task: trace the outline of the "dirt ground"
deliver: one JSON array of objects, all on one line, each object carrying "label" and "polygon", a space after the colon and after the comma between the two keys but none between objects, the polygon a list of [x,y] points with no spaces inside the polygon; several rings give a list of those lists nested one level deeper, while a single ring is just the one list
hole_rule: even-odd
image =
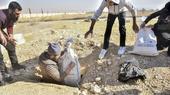
[{"label": "dirt ground", "polygon": [[[115,24],[113,29],[112,38],[111,36],[109,51],[106,56],[103,60],[98,61],[98,55],[101,49],[103,40],[103,36],[105,28],[106,20],[102,20],[97,23],[94,31],[95,33],[93,38],[84,39],[84,34],[88,29],[90,23],[83,20],[67,20],[63,21],[38,22],[18,23],[14,29],[16,32],[14,33],[23,33],[26,40],[26,44],[18,45],[17,48],[17,52],[19,63],[24,65],[27,67],[26,70],[22,70],[14,72],[10,71],[14,78],[14,81],[5,86],[0,87],[0,95],[61,95],[79,95],[77,94],[84,95],[170,95],[170,57],[167,57],[166,50],[160,52],[159,56],[155,57],[146,57],[137,55],[133,55],[126,53],[121,60],[121,61],[134,58],[138,60],[142,69],[146,72],[146,79],[144,82],[140,80],[127,83],[122,83],[118,81],[118,74],[120,62],[118,62],[118,58],[117,54],[119,39],[118,24]],[[86,73],[84,75],[81,82],[80,89],[71,87],[48,83],[44,83],[40,82],[38,78],[35,75],[35,68],[38,62],[38,57],[47,47],[47,42],[54,42],[59,41],[64,45],[65,40],[70,37],[74,37],[74,42],[73,47],[78,55],[82,67],[87,67]],[[131,21],[127,23],[127,50],[132,50],[135,39],[135,34],[131,28]],[[10,62],[5,52],[4,51],[5,61],[10,68]]]}]

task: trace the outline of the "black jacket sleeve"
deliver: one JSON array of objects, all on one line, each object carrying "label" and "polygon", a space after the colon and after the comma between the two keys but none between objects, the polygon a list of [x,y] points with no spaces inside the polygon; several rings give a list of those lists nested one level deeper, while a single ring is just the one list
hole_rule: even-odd
[{"label": "black jacket sleeve", "polygon": [[144,21],[146,24],[151,20],[154,18],[158,17],[159,16],[163,13],[164,13],[165,9],[163,7],[163,9],[154,13],[153,13],[147,17],[145,21]]}]

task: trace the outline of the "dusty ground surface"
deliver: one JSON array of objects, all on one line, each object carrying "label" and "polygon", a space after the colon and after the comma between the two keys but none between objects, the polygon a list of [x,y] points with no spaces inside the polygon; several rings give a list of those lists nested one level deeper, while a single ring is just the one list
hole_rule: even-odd
[{"label": "dusty ground surface", "polygon": [[[143,68],[146,73],[147,78],[144,82],[140,81],[134,82],[134,81],[127,83],[122,83],[117,80],[120,62],[118,62],[117,52],[119,40],[118,24],[115,23],[110,43],[109,52],[104,59],[99,62],[97,57],[101,49],[103,40],[103,36],[105,28],[106,21],[104,20],[100,21],[97,23],[94,31],[95,33],[93,38],[84,39],[84,33],[87,31],[90,24],[89,22],[85,22],[82,20],[68,20],[64,21],[39,22],[19,23],[15,28],[16,33],[23,33],[26,40],[26,44],[18,45],[17,48],[17,53],[20,64],[27,66],[27,69],[14,72],[11,72],[14,78],[14,81],[5,86],[0,87],[0,95],[61,95],[78,95],[78,93],[82,93],[79,95],[170,95],[170,57],[166,57],[166,50],[160,53],[160,55],[156,57],[147,57],[135,55],[126,54],[121,60],[136,58],[139,62],[142,69]],[[62,86],[55,84],[45,83],[41,83],[37,77],[35,77],[35,71],[34,69],[37,65],[38,60],[38,56],[47,48],[47,43],[50,42],[60,41],[63,44],[68,37],[74,37],[74,43],[73,47],[78,55],[81,65],[87,67],[87,70],[83,77],[80,90],[76,88],[66,86]],[[130,21],[127,24],[127,49],[132,51],[132,46],[135,40],[135,34],[131,29]],[[10,62],[7,56],[5,51],[4,53],[5,57],[5,61],[10,68]]]}]

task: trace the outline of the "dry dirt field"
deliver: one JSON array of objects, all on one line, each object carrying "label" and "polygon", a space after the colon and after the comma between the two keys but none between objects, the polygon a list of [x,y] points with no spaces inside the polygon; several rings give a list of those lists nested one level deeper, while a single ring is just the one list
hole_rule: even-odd
[{"label": "dry dirt field", "polygon": [[[46,21],[36,22],[32,18],[30,21],[22,23],[17,23],[14,29],[15,33],[23,33],[26,43],[17,46],[17,52],[19,63],[24,65],[27,67],[26,70],[22,70],[10,73],[14,76],[14,81],[5,86],[0,87],[0,95],[80,95],[141,95],[170,95],[170,57],[166,57],[166,50],[161,52],[158,57],[146,57],[137,55],[133,55],[126,53],[123,57],[121,61],[134,58],[138,60],[142,69],[146,72],[146,79],[144,83],[140,80],[134,82],[134,81],[127,83],[122,83],[117,80],[118,78],[119,64],[117,60],[117,51],[119,44],[119,37],[118,24],[116,21],[113,27],[112,34],[110,42],[109,52],[104,59],[99,62],[98,59],[98,55],[102,47],[103,39],[106,23],[106,19],[99,20],[95,27],[94,34],[93,38],[84,39],[84,34],[88,29],[90,22],[85,21],[85,19],[81,19],[50,21]],[[77,88],[48,83],[41,83],[35,75],[35,68],[37,65],[38,57],[47,47],[47,42],[54,42],[59,41],[63,44],[68,37],[74,37],[74,42],[73,47],[78,55],[81,66],[86,67],[87,69],[82,79],[81,83],[80,88]],[[135,40],[136,34],[132,31],[131,26],[132,21],[127,19],[127,50],[132,50]],[[5,61],[10,68],[10,62],[5,51],[4,53]],[[140,24],[140,18],[137,23]]]}]

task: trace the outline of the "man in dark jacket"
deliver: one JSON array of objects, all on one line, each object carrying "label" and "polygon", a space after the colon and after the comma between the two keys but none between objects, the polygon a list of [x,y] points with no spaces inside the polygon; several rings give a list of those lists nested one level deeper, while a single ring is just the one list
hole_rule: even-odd
[{"label": "man in dark jacket", "polygon": [[157,48],[158,50],[162,50],[167,47],[168,47],[168,51],[167,53],[169,57],[170,55],[170,2],[169,2],[167,3],[166,3],[165,7],[159,11],[156,12],[147,17],[145,21],[141,24],[141,28],[145,27],[145,26],[150,20],[154,18],[159,17],[157,22],[154,26],[152,30],[153,30],[157,38]]},{"label": "man in dark jacket", "polygon": [[[3,45],[6,49],[8,53],[12,66],[13,70],[23,69],[26,67],[24,66],[23,66],[19,64],[18,65],[18,61],[15,49],[15,41],[13,37],[13,26],[14,24],[18,19],[20,15],[22,9],[20,5],[16,2],[11,2],[8,7],[8,9],[6,9],[0,10],[0,44]],[[0,70],[3,76],[5,72],[4,69],[5,64],[4,66],[4,64],[2,52],[0,50]],[[4,30],[5,28],[7,31],[6,33]]]}]

